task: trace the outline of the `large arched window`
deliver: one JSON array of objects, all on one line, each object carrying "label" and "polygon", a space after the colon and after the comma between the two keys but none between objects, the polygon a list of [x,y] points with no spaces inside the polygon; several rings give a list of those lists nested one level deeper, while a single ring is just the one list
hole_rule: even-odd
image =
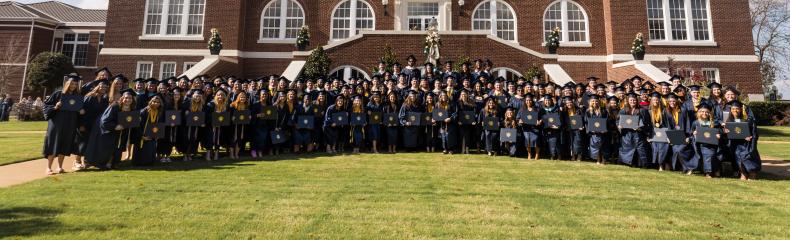
[{"label": "large arched window", "polygon": [[649,39],[659,41],[712,41],[712,28],[710,18],[710,9],[708,0],[647,0],[647,7],[649,34]]},{"label": "large arched window", "polygon": [[557,27],[561,29],[560,40],[561,43],[589,43],[588,16],[582,7],[574,1],[568,0],[558,0],[548,6],[544,14],[544,40]]},{"label": "large arched window", "polygon": [[362,0],[346,0],[337,5],[333,11],[331,19],[331,39],[336,40],[348,38],[359,33],[360,30],[375,30],[375,16],[372,9],[368,3]]},{"label": "large arched window", "polygon": [[336,78],[340,79],[343,81],[348,81],[352,77],[360,79],[370,79],[368,75],[362,69],[349,65],[345,65],[336,68],[330,71],[330,75],[333,79]]},{"label": "large arched window", "polygon": [[516,41],[516,18],[515,11],[506,3],[502,0],[491,0],[480,3],[473,12],[472,23],[472,30],[490,30],[491,34],[503,39],[512,41]]},{"label": "large arched window", "polygon": [[304,24],[304,17],[305,15],[302,6],[294,0],[272,0],[264,9],[261,16],[261,26],[260,39],[264,40],[271,39],[296,39],[298,33],[300,29]]}]

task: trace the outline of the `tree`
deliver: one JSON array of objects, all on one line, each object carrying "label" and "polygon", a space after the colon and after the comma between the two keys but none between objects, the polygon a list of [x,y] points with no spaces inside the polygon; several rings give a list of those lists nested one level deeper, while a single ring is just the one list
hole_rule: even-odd
[{"label": "tree", "polygon": [[314,50],[308,58],[305,65],[303,73],[303,77],[310,79],[316,79],[321,77],[325,77],[328,73],[331,61],[324,51],[323,46],[319,46]]},{"label": "tree", "polygon": [[72,64],[70,58],[61,53],[55,52],[42,52],[35,57],[30,63],[28,69],[27,87],[32,90],[54,89],[58,87],[61,87],[64,76],[75,72],[75,69]]},{"label": "tree", "polygon": [[17,50],[22,44],[22,37],[16,36],[8,40],[5,45],[0,52],[0,66],[0,95],[7,94],[7,84],[10,77],[20,71],[24,67],[18,64],[24,64],[25,59],[25,55],[21,52]]},{"label": "tree", "polygon": [[784,74],[788,74],[787,69],[782,69],[775,67],[783,65],[782,63],[790,63],[790,3],[785,0],[750,0],[751,24],[753,33],[755,54],[758,56],[762,78],[763,91],[767,95],[773,92],[776,76]]}]

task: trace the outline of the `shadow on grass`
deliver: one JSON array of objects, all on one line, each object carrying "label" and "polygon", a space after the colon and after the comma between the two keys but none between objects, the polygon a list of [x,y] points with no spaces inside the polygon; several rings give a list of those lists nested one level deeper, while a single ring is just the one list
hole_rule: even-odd
[{"label": "shadow on grass", "polygon": [[785,131],[783,131],[777,128],[770,128],[760,127],[758,129],[760,137],[781,138],[790,138],[790,134],[786,134]]},{"label": "shadow on grass", "polygon": [[[252,166],[256,164],[249,162],[267,162],[290,161],[295,161],[312,159],[321,157],[344,156],[358,155],[353,153],[333,154],[315,152],[311,153],[284,154],[254,158],[248,156],[237,159],[221,158],[219,160],[207,161],[201,158],[195,158],[191,161],[185,162],[176,157],[172,163],[158,163],[148,166],[134,166],[128,161],[123,161],[116,171],[138,171],[142,170],[149,171],[176,171],[209,170],[218,170],[231,169],[239,167]],[[98,170],[86,170],[89,171],[100,171]]]},{"label": "shadow on grass", "polygon": [[26,207],[14,207],[16,208],[0,209],[0,239],[12,237],[28,237],[56,230],[62,228],[62,224],[53,219],[63,211],[50,208]]}]

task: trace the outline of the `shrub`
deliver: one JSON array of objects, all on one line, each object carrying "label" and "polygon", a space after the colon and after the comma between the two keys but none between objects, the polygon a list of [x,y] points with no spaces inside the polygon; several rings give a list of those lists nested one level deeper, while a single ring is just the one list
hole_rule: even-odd
[{"label": "shrub", "polygon": [[28,68],[28,78],[27,85],[31,90],[36,91],[43,90],[44,88],[52,90],[62,86],[65,75],[76,72],[72,64],[70,58],[61,53],[55,52],[42,52],[35,57],[31,62]]},{"label": "shrub", "polygon": [[749,106],[754,115],[757,120],[757,125],[770,125],[787,124],[788,121],[790,121],[790,103],[776,102],[750,102]]}]

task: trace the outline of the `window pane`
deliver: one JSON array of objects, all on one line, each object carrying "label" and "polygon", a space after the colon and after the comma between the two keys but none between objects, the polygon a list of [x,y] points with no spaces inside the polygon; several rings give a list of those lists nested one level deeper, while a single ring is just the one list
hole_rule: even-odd
[{"label": "window pane", "polygon": [[665,33],[664,21],[663,6],[663,0],[648,0],[647,3],[648,25],[649,29],[649,38],[652,40],[666,40]]},{"label": "window pane", "polygon": [[670,14],[672,34],[672,40],[688,40],[686,24],[687,19],[686,18],[685,11],[684,0],[669,0]]},{"label": "window pane", "polygon": [[357,17],[356,21],[356,25],[357,31],[362,30],[375,30],[374,21],[374,16],[370,6],[366,2],[357,1],[356,17]]},{"label": "window pane", "polygon": [[181,34],[182,18],[184,4],[184,0],[169,0],[168,9],[168,17],[166,33],[168,35],[176,35]]},{"label": "window pane", "polygon": [[434,2],[408,2],[408,16],[438,16],[439,10],[438,3]]},{"label": "window pane", "polygon": [[149,0],[148,5],[146,25],[145,34],[159,34],[161,25],[163,5],[163,0]]},{"label": "window pane", "polygon": [[161,73],[161,79],[163,80],[172,77],[174,77],[176,73],[176,64],[174,63],[164,63],[162,64]]},{"label": "window pane", "polygon": [[205,0],[191,0],[189,9],[187,33],[189,35],[202,35],[203,29],[203,22],[205,6]]},{"label": "window pane", "polygon": [[[562,2],[557,2],[549,7],[544,16],[544,40],[548,37],[555,28],[562,28],[561,7]],[[562,41],[562,33],[560,36],[560,41]]]},{"label": "window pane", "polygon": [[346,1],[338,6],[335,10],[333,14],[332,21],[332,39],[342,39],[350,37],[351,21],[351,1]]},{"label": "window pane", "polygon": [[76,37],[75,38],[75,34],[64,34],[64,39],[63,41],[71,42],[75,41]]},{"label": "window pane", "polygon": [[286,30],[285,38],[293,39],[297,38],[298,33],[301,28],[304,24],[304,15],[302,9],[296,2],[288,0],[288,6],[286,14],[286,21],[285,32]]},{"label": "window pane", "polygon": [[70,59],[73,59],[74,53],[74,44],[63,44],[62,53]]},{"label": "window pane", "polygon": [[579,6],[575,3],[569,2],[567,5],[568,29],[568,42],[583,42],[587,40],[586,33],[586,19],[583,12]]},{"label": "window pane", "polygon": [[151,77],[152,64],[150,63],[138,63],[138,67],[137,78],[142,78],[146,79]]},{"label": "window pane", "polygon": [[87,54],[88,44],[78,44],[77,46],[76,44],[76,49],[74,55],[74,60],[73,62],[74,66],[86,66],[87,62]]},{"label": "window pane", "polygon": [[280,31],[280,27],[281,5],[279,0],[275,0],[264,11],[263,16],[261,38],[271,38],[275,39],[280,37],[279,33]]},{"label": "window pane", "polygon": [[485,2],[476,9],[473,14],[473,30],[491,30],[491,19],[490,4],[487,2]]},{"label": "window pane", "polygon": [[691,0],[693,26],[694,34],[694,40],[710,40],[708,24],[709,22],[707,10],[707,0]]},{"label": "window pane", "polygon": [[77,37],[77,41],[82,42],[88,42],[89,40],[89,34],[78,34]]}]

